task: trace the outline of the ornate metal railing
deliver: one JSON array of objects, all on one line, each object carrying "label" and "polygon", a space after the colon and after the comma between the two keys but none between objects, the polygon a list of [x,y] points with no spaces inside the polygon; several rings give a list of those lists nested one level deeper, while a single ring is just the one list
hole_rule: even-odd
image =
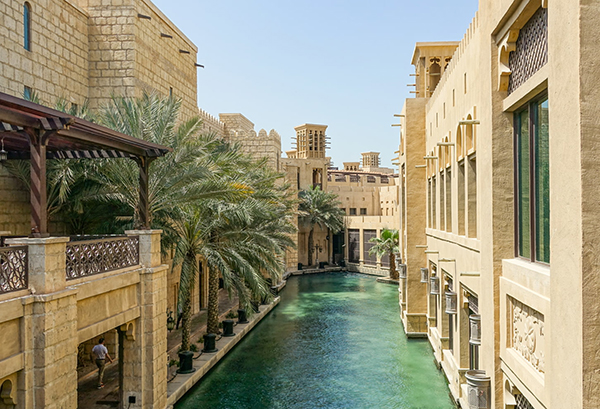
[{"label": "ornate metal railing", "polygon": [[6,293],[28,288],[28,252],[26,246],[18,246],[13,247],[6,247],[0,248],[0,294]]},{"label": "ornate metal railing", "polygon": [[69,280],[107,272],[132,266],[139,264],[139,238],[136,236],[129,237],[124,236],[118,237],[105,238],[97,240],[84,240],[67,243],[66,252],[66,278]]}]

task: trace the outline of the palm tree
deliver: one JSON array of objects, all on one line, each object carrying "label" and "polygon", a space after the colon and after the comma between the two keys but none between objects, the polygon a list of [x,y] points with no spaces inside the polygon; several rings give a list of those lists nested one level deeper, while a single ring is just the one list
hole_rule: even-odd
[{"label": "palm tree", "polygon": [[223,277],[224,286],[231,294],[234,290],[240,298],[240,305],[247,307],[250,301],[270,296],[270,286],[265,278],[269,278],[274,282],[278,282],[285,269],[283,258],[286,249],[294,245],[290,235],[296,231],[292,222],[294,201],[290,197],[290,192],[287,187],[277,183],[282,175],[268,170],[263,160],[257,163],[240,161],[245,165],[237,168],[247,176],[246,184],[252,187],[252,192],[246,198],[236,201],[212,200],[202,201],[205,242],[201,254],[209,270],[209,296],[207,308],[207,333],[218,333],[218,290],[219,276]]},{"label": "palm tree", "polygon": [[[181,123],[178,118],[181,101],[173,98],[164,98],[154,94],[144,93],[141,98],[136,99],[113,97],[110,105],[100,112],[99,121],[106,126],[128,135],[170,147],[174,151],[151,164],[149,172],[149,202],[151,227],[164,230],[162,238],[163,250],[170,248],[178,241],[178,234],[174,229],[174,222],[180,217],[179,210],[198,200],[217,197],[234,198],[244,193],[244,186],[234,179],[222,180],[217,177],[222,172],[223,164],[230,163],[230,156],[225,152],[217,155],[222,142],[213,134],[202,134],[202,121],[197,116]],[[128,220],[130,227],[139,225],[138,204],[139,196],[138,192],[139,178],[138,167],[132,160],[116,159],[97,161],[97,168],[92,177],[103,189],[93,198],[109,202],[118,202],[126,206],[128,213],[120,215],[120,220]]]},{"label": "palm tree", "polygon": [[308,239],[308,265],[312,265],[314,245],[314,230],[316,224],[323,228],[328,228],[334,234],[340,231],[343,227],[343,223],[344,211],[340,208],[341,204],[334,193],[324,191],[318,186],[314,186],[300,192],[300,201],[299,210],[301,222],[310,227]]},{"label": "palm tree", "polygon": [[379,258],[388,253],[390,265],[389,270],[390,278],[395,279],[399,279],[399,275],[396,268],[395,254],[399,252],[399,231],[395,229],[383,229],[381,233],[381,237],[374,237],[369,240],[370,243],[374,243],[375,245],[369,249],[369,254],[376,254]]},{"label": "palm tree", "polygon": [[198,266],[197,259],[200,253],[203,244],[202,235],[202,220],[198,211],[191,207],[189,207],[182,212],[182,216],[186,215],[175,222],[174,230],[176,231],[178,238],[173,265],[181,264],[180,285],[178,299],[178,303],[181,304],[182,318],[182,336],[181,349],[188,352],[190,345],[191,319],[191,297],[198,274]]}]

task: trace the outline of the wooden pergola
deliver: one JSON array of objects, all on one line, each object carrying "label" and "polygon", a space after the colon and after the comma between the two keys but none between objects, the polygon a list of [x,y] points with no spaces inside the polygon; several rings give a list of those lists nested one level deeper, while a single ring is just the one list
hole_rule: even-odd
[{"label": "wooden pergola", "polygon": [[167,154],[171,148],[138,139],[59,111],[0,92],[0,138],[3,142],[8,159],[30,159],[31,181],[30,186],[31,218],[31,237],[47,237],[46,163],[47,159],[77,159],[132,158],[139,164],[139,212],[142,228],[149,229],[148,171],[150,163],[155,159]]}]

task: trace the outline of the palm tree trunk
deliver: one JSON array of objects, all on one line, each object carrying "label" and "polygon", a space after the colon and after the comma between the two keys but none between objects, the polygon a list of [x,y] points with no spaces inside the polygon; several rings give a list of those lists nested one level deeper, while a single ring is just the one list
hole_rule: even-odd
[{"label": "palm tree trunk", "polygon": [[399,279],[399,275],[396,268],[395,256],[396,255],[392,252],[389,253],[390,265],[390,278],[395,279],[395,280]]},{"label": "palm tree trunk", "polygon": [[208,296],[207,315],[207,333],[211,333],[218,334],[219,332],[218,320],[219,312],[218,292],[219,290],[219,275],[218,271],[212,268],[209,268]]},{"label": "palm tree trunk", "polygon": [[313,259],[314,237],[313,239],[314,231],[314,227],[311,227],[308,238],[308,266],[312,266]]},{"label": "palm tree trunk", "polygon": [[191,294],[185,298],[184,303],[182,310],[182,338],[181,349],[184,351],[189,351],[190,344],[190,340],[191,314]]}]

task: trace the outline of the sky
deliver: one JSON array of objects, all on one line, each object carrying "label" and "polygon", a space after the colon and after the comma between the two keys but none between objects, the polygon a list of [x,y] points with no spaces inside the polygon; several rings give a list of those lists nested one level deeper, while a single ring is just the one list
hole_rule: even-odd
[{"label": "sky", "polygon": [[198,106],[216,117],[220,113],[241,113],[254,123],[256,131],[275,129],[282,137],[282,152],[291,149],[294,127],[306,123],[327,125],[331,144],[327,154],[332,157],[335,166],[343,167],[342,162],[359,161],[361,152],[374,151],[381,152],[381,166],[390,167],[399,143],[399,128],[390,125],[399,121],[392,114],[400,112],[405,98],[413,97],[407,84],[414,83],[411,61],[415,43],[423,41],[460,41],[477,11],[478,0],[430,0],[426,2],[403,0],[212,0],[152,0],[166,16],[175,23],[198,48],[197,62],[206,68],[198,68]]}]

